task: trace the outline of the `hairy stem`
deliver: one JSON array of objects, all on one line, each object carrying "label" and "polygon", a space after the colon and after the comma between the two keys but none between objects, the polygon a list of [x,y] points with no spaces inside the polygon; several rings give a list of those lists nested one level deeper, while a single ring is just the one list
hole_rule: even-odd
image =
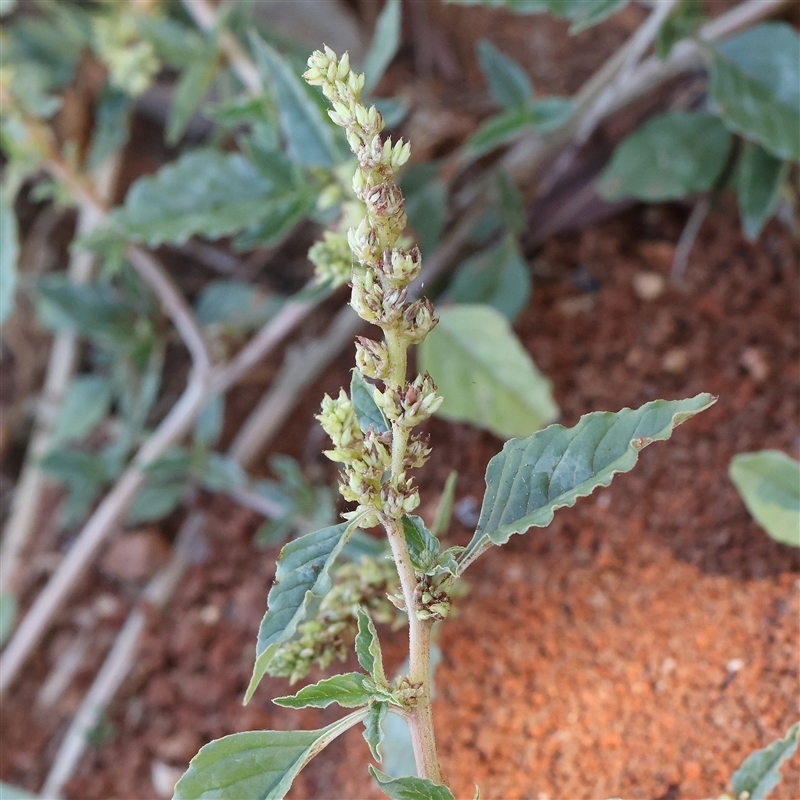
[{"label": "hairy stem", "polygon": [[430,654],[432,621],[417,619],[415,594],[417,583],[404,535],[402,521],[398,519],[386,519],[384,523],[399,577],[408,615],[409,633],[409,681],[420,688],[415,705],[409,709],[406,719],[411,735],[418,775],[438,783],[446,783],[439,765],[434,731],[431,700]]}]

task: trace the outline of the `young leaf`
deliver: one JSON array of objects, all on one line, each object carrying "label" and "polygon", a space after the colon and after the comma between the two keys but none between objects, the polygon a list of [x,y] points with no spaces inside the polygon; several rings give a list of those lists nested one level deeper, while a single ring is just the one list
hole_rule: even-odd
[{"label": "young leaf", "polygon": [[497,310],[511,322],[527,304],[531,294],[531,280],[528,266],[520,251],[515,239],[511,236],[506,236],[502,242],[467,259],[458,269],[447,291],[447,296],[453,301],[466,304],[473,303],[485,304]]},{"label": "young leaf", "polygon": [[197,417],[194,428],[194,441],[206,448],[211,448],[217,443],[221,435],[224,422],[225,400],[223,394],[217,394],[207,402]]},{"label": "young leaf", "polygon": [[136,494],[128,512],[127,521],[132,524],[137,524],[156,521],[164,518],[178,508],[183,499],[186,489],[185,484],[176,482],[159,485],[145,485]]},{"label": "young leaf", "polygon": [[666,59],[675,43],[684,38],[691,36],[698,27],[707,19],[701,0],[681,0],[675,9],[667,18],[661,26],[656,41],[655,50],[659,58]]},{"label": "young leaf", "polygon": [[279,53],[256,34],[251,32],[250,41],[257,64],[266,81],[274,86],[279,112],[280,122],[286,141],[288,152],[293,161],[306,166],[333,167],[340,159],[332,125],[314,98],[305,82],[301,80],[297,72]]},{"label": "young leaf", "polygon": [[573,505],[578,498],[587,496],[599,487],[609,485],[615,474],[632,470],[642,449],[653,442],[668,439],[676,426],[714,404],[717,399],[705,392],[690,399],[677,401],[655,400],[635,410],[625,408],[618,412],[596,412],[584,415],[573,428],[553,425],[525,439],[512,439],[505,444],[501,452],[490,460],[486,473],[487,487],[476,532],[461,559],[461,572],[492,544],[503,545],[514,533],[525,533],[530,527],[547,527],[558,508]]},{"label": "young leaf", "polygon": [[16,595],[9,591],[4,590],[0,592],[0,648],[3,645],[12,632],[16,623],[18,610],[18,599]]},{"label": "young leaf", "polygon": [[334,703],[347,708],[353,708],[365,705],[373,698],[371,692],[366,689],[364,683],[365,676],[359,673],[345,673],[328,678],[312,685],[306,686],[294,695],[274,698],[273,702],[280,706],[298,709],[308,707],[325,708]]},{"label": "young leaf", "polygon": [[287,187],[277,187],[258,170],[252,162],[237,153],[226,154],[212,149],[200,149],[188,153],[168,164],[153,175],[137,179],[127,194],[124,205],[112,214],[112,219],[124,228],[129,236],[154,248],[166,242],[184,244],[191,235],[200,234],[209,239],[214,239],[234,233],[268,219],[276,203],[287,194]]},{"label": "young leaf", "polygon": [[496,104],[506,109],[516,108],[522,106],[533,97],[533,88],[529,78],[520,65],[502,53],[489,41],[485,39],[480,39],[476,48],[479,65],[488,83],[490,96]]},{"label": "young leaf", "polygon": [[90,375],[75,378],[70,384],[60,405],[54,425],[53,436],[54,443],[59,444],[80,439],[90,432],[106,415],[111,399],[110,385],[107,378],[97,375]]},{"label": "young leaf", "polygon": [[731,136],[717,117],[707,113],[675,111],[653,116],[641,127],[628,136],[618,145],[608,166],[599,178],[598,190],[606,199],[615,200],[630,197],[650,202],[677,199],[691,193],[705,191],[713,185],[726,163],[731,144]]},{"label": "young leaf", "polygon": [[732,777],[732,788],[736,798],[746,797],[750,800],[764,800],[772,789],[780,782],[782,776],[779,770],[780,765],[794,753],[797,748],[800,731],[800,721],[791,726],[783,739],[778,739],[766,747],[753,753],[747,757],[741,766]]},{"label": "young leaf", "polygon": [[519,235],[524,231],[526,223],[526,213],[524,199],[521,193],[504,169],[499,169],[496,174],[499,199],[499,209],[501,217],[510,233]]},{"label": "young leaf", "polygon": [[736,178],[737,197],[743,229],[748,240],[755,241],[759,236],[764,226],[774,212],[778,202],[780,188],[788,173],[788,163],[775,158],[758,145],[746,141],[739,163]]},{"label": "young leaf", "polygon": [[372,42],[364,63],[365,84],[364,91],[368,94],[375,88],[399,49],[401,38],[401,5],[400,0],[387,0],[378,17]]},{"label": "young leaf", "polygon": [[787,22],[764,22],[713,47],[709,89],[710,99],[729,128],[759,143],[769,152],[777,158],[800,161],[800,137],[797,132],[800,127],[800,37]]},{"label": "young leaf", "polygon": [[464,147],[474,156],[481,156],[500,146],[508,143],[531,131],[535,131],[545,134],[560,126],[571,114],[574,108],[573,102],[569,99],[557,97],[549,97],[533,101],[524,106],[512,108],[485,121],[467,141]]},{"label": "young leaf", "polygon": [[1,325],[14,309],[14,299],[18,278],[17,264],[19,256],[18,225],[13,203],[16,187],[10,182],[0,189],[0,240],[3,244],[0,248],[0,323]]},{"label": "young leaf", "polygon": [[383,793],[392,800],[454,800],[454,796],[447,787],[423,778],[411,777],[393,778],[369,765],[370,774],[378,783]]},{"label": "young leaf", "polygon": [[309,606],[314,598],[321,598],[331,589],[329,571],[356,524],[352,522],[345,522],[313,532],[288,543],[282,550],[278,561],[275,582],[268,595],[268,609],[260,625],[256,649],[256,659],[252,677],[244,699],[245,705],[249,702],[279,645],[292,637],[300,623],[305,619]]},{"label": "young leaf", "polygon": [[87,159],[87,166],[89,170],[97,169],[111,154],[120,149],[127,143],[129,136],[129,118],[133,105],[131,97],[123,91],[110,86],[106,86],[99,97],[91,143]]},{"label": "young leaf", "polygon": [[[629,0],[567,0],[566,7],[570,10],[570,14],[567,18],[573,20],[568,32],[573,35],[581,32],[601,22],[616,13],[628,4]],[[557,8],[558,0],[551,0],[552,8]],[[558,13],[554,9],[553,14]]]},{"label": "young leaf", "polygon": [[217,71],[217,57],[216,46],[208,46],[183,72],[175,89],[170,115],[167,122],[166,135],[167,144],[173,145],[177,144],[183,136],[195,111],[207,93]]},{"label": "young leaf", "polygon": [[355,650],[360,665],[379,683],[385,683],[386,681],[382,659],[382,652],[375,627],[369,615],[363,608],[358,607],[358,628],[355,643]]},{"label": "young leaf", "polygon": [[501,437],[527,435],[554,420],[559,412],[552,398],[550,382],[540,373],[503,316],[492,308],[481,305],[465,305],[442,309],[439,313],[440,321],[419,348],[420,369],[431,373],[445,399],[437,414],[447,419],[467,422],[486,429]]},{"label": "young leaf", "polygon": [[729,474],[747,508],[755,520],[770,537],[784,544],[800,547],[800,464],[781,451],[773,450],[763,450],[756,452],[736,455],[732,460],[729,469]]},{"label": "young leaf", "polygon": [[351,398],[361,430],[365,433],[370,426],[378,433],[383,433],[389,430],[389,425],[383,413],[374,400],[372,385],[368,383],[358,369],[353,369],[351,381]]},{"label": "young leaf", "polygon": [[388,709],[388,702],[374,702],[370,707],[369,712],[364,721],[364,727],[363,736],[369,747],[373,758],[378,762],[382,762],[382,754],[380,749],[384,738],[383,729],[383,722],[386,716]]},{"label": "young leaf", "polygon": [[341,734],[365,718],[367,710],[363,708],[322,729],[309,731],[255,731],[233,734],[211,742],[200,749],[191,761],[187,770],[175,786],[173,800],[241,800],[245,798],[258,798],[262,800],[281,800],[287,794],[295,777],[310,760]]},{"label": "young leaf", "polygon": [[446,534],[450,524],[452,514],[456,485],[458,477],[457,471],[452,470],[449,474],[444,487],[437,509],[435,518],[431,532],[438,539]]},{"label": "young leaf", "polygon": [[38,800],[38,795],[32,793],[17,786],[0,781],[0,797],[4,800]]},{"label": "young leaf", "polygon": [[417,516],[403,516],[402,520],[405,537],[412,563],[415,569],[425,573],[434,565],[440,549],[439,540],[430,533],[421,517]]}]

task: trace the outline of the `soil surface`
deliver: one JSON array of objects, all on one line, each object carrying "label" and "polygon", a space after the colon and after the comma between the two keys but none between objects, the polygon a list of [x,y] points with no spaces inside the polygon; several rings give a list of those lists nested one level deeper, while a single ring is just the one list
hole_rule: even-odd
[{"label": "soil surface", "polygon": [[[678,429],[670,441],[646,448],[634,470],[570,509],[560,510],[549,529],[536,529],[483,556],[467,573],[471,589],[441,628],[434,714],[442,763],[457,800],[473,798],[476,782],[488,800],[592,800],[614,796],[666,800],[718,797],[746,755],[783,734],[800,716],[800,551],[774,543],[753,522],[726,474],[735,453],[773,447],[800,458],[800,251],[788,232],[773,222],[756,245],[743,240],[735,210],[722,208],[709,215],[692,253],[682,287],[667,282],[675,245],[689,213],[679,206],[634,208],[612,220],[553,238],[528,256],[535,279],[534,296],[514,327],[540,369],[552,380],[563,423],[571,426],[585,413],[710,392],[720,397],[716,405]],[[249,707],[240,705],[252,668],[256,632],[273,578],[276,550],[259,551],[252,543],[260,518],[217,495],[198,499],[210,514],[201,548],[164,612],[152,610],[137,660],[65,792],[71,800],[151,800],[209,739],[247,729],[319,727],[340,715],[335,711],[281,710],[268,699],[290,691],[286,681],[265,679]],[[491,110],[467,101],[482,86],[471,56],[476,38],[487,36],[525,66],[540,92],[571,94],[641,21],[645,11],[634,4],[606,24],[570,40],[563,23],[433,3],[428,21],[433,72],[447,76],[448,64],[471,63],[453,111],[448,108],[447,80],[416,83],[412,100],[426,110],[410,120],[412,141],[440,141],[423,158],[449,150]],[[1,779],[34,790],[42,785],[61,738],[144,582],[144,574],[125,574],[106,561],[98,564],[4,703],[0,764]],[[460,471],[456,493],[461,509],[479,508],[486,464],[503,443],[476,429],[435,420],[426,425],[435,451],[419,476],[424,516],[430,520],[449,470]],[[359,730],[351,730],[301,772],[290,797],[322,800],[382,798],[367,774],[368,751]],[[322,394],[349,383],[350,351],[307,391],[273,448],[334,477],[320,453],[325,441],[312,420]],[[23,601],[28,605],[64,544],[49,527],[38,540]],[[265,365],[233,395],[225,433],[232,435],[278,365]],[[77,672],[49,706],[41,688],[83,631],[85,646]],[[138,534],[148,575],[163,558],[162,548],[177,525],[175,520]],[[800,799],[800,759],[794,757],[771,798]],[[404,632],[379,631],[388,663],[398,668],[405,654]],[[450,532],[451,542],[465,544],[472,533],[463,511]],[[401,85],[412,66],[403,58],[386,80]],[[708,3],[715,12],[730,3]],[[56,507],[51,496],[43,518]]]},{"label": "soil surface", "polygon": [[[716,797],[727,788],[730,775],[748,753],[781,735],[798,716],[798,604],[800,553],[773,542],[753,523],[726,475],[734,453],[771,446],[799,456],[800,345],[797,326],[798,252],[789,235],[773,224],[758,247],[744,243],[733,214],[712,214],[693,252],[684,288],[666,288],[657,300],[641,300],[635,289],[643,269],[665,277],[685,211],[662,207],[635,211],[597,227],[550,241],[541,255],[534,299],[515,327],[537,363],[553,381],[564,424],[574,424],[582,413],[709,391],[719,396],[717,405],[680,428],[670,441],[645,449],[636,468],[570,509],[561,509],[549,529],[532,531],[485,555],[470,571],[471,592],[441,629],[435,717],[443,764],[457,798],[470,797],[477,782],[486,798]],[[74,799],[155,797],[153,770],[180,769],[204,741],[241,729],[318,727],[336,714],[276,709],[268,699],[287,690],[286,682],[266,680],[251,707],[239,705],[251,671],[254,639],[274,570],[274,552],[259,553],[250,545],[257,518],[217,498],[210,505],[205,561],[191,568],[164,614],[153,614],[138,661],[67,792]],[[4,779],[35,786],[50,765],[53,737],[63,727],[91,676],[90,667],[53,709],[36,705],[36,692],[59,646],[57,637],[7,702],[2,762]],[[485,464],[501,442],[467,426],[429,422],[435,454],[420,476],[425,515],[433,508],[448,470],[460,470],[456,499],[481,498]],[[298,798],[377,798],[366,774],[367,749],[358,731],[350,731],[301,775],[291,795]],[[305,398],[275,450],[301,456],[319,395],[346,381],[349,358],[343,358]],[[125,608],[117,598],[117,611],[103,618],[92,649],[107,649]],[[773,797],[789,799],[800,797],[800,770],[795,759]],[[403,633],[380,632],[391,661],[398,664],[405,644]],[[452,540],[464,544],[471,532],[456,521]],[[63,616],[66,632],[82,607]]]}]

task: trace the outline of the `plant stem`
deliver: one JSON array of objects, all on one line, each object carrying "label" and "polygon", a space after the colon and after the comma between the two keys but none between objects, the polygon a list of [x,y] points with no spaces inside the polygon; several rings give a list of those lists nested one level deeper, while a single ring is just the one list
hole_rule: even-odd
[{"label": "plant stem", "polygon": [[411,735],[418,775],[438,783],[446,783],[439,765],[434,730],[431,701],[430,654],[432,621],[417,619],[415,596],[417,582],[406,543],[401,520],[387,518],[384,522],[393,556],[398,572],[408,615],[409,633],[409,681],[418,686],[420,691],[415,704],[408,711],[406,719]]},{"label": "plant stem", "polygon": [[[414,706],[409,709],[406,719],[410,730],[418,775],[438,783],[445,783],[438,761],[431,703],[430,652],[432,621],[418,619],[416,598],[417,579],[408,549],[401,519],[384,517],[384,525],[398,572],[408,617],[409,631],[409,681],[420,689]],[[407,368],[407,341],[397,329],[387,328],[384,333],[389,355],[390,374],[386,381],[387,390],[404,390]],[[410,432],[409,428],[392,421],[392,445],[391,476],[395,479],[405,472],[403,464],[406,454]]]}]

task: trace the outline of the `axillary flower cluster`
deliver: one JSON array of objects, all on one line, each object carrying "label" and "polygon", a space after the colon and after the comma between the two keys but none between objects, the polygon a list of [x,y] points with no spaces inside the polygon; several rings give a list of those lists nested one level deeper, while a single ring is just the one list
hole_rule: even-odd
[{"label": "axillary flower cluster", "polygon": [[354,193],[366,205],[366,215],[359,225],[349,230],[347,238],[354,260],[351,277],[352,292],[351,305],[362,319],[381,328],[385,337],[382,343],[359,336],[356,345],[356,367],[363,376],[383,384],[372,386],[373,397],[387,423],[383,430],[371,425],[362,431],[353,401],[343,389],[336,398],[325,396],[319,420],[335,446],[325,455],[344,466],[340,491],[345,500],[359,503],[349,518],[360,517],[360,524],[367,528],[382,523],[390,533],[402,516],[410,513],[419,505],[419,495],[407,471],[424,465],[430,453],[426,439],[411,430],[434,413],[442,401],[429,374],[417,376],[411,383],[406,380],[408,346],[421,342],[437,322],[428,299],[408,301],[408,287],[421,273],[420,249],[398,246],[407,221],[403,196],[393,178],[410,156],[409,143],[381,138],[384,122],[375,105],[368,108],[360,101],[365,77],[351,70],[347,52],[339,59],[329,47],[311,54],[304,77],[309,84],[320,87],[332,106],[330,118],[343,128],[358,162],[353,181]]}]

